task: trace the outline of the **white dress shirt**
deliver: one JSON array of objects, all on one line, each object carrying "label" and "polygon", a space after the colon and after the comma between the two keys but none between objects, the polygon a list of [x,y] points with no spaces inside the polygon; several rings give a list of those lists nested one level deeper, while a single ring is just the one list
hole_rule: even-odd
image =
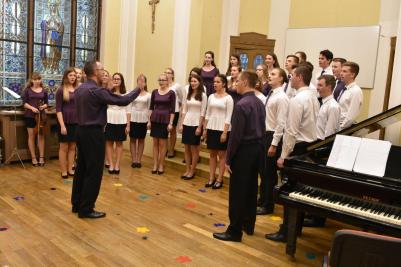
[{"label": "white dress shirt", "polygon": [[207,129],[214,130],[223,131],[225,124],[229,124],[229,132],[231,129],[231,119],[233,111],[234,103],[232,97],[228,95],[219,98],[215,97],[215,94],[211,94],[208,99],[206,115],[205,119],[208,121],[206,127]]},{"label": "white dress shirt", "polygon": [[112,124],[127,124],[127,114],[131,113],[130,112],[129,104],[128,106],[126,106],[108,105],[107,112],[107,123]]},{"label": "white dress shirt", "polygon": [[189,126],[202,126],[200,125],[199,125],[200,119],[200,117],[205,117],[207,102],[207,97],[206,93],[202,93],[202,101],[197,100],[193,97],[190,98],[190,100],[186,100],[183,107],[183,113],[182,113],[184,117],[183,121],[183,125]]},{"label": "white dress shirt", "polygon": [[302,87],[297,90],[296,96],[290,99],[288,111],[288,115],[284,133],[281,158],[285,159],[290,155],[293,150],[296,143],[303,142],[312,142],[317,139],[316,130],[316,122],[319,111],[320,105],[313,91],[308,88],[310,87]]},{"label": "white dress shirt", "polygon": [[143,95],[140,95],[130,104],[129,109],[131,112],[131,119],[130,117],[131,122],[142,123],[147,123],[148,121],[149,110],[151,98],[151,94],[147,92]]},{"label": "white dress shirt", "polygon": [[341,110],[340,125],[340,130],[349,127],[354,123],[356,118],[360,113],[363,101],[363,94],[361,88],[354,82],[345,86],[345,88],[339,96],[338,102],[340,106]]},{"label": "white dress shirt", "polygon": [[317,132],[317,138],[323,141],[326,137],[336,133],[339,129],[339,124],[340,120],[341,110],[339,105],[332,95],[322,98],[322,105],[320,108],[317,120],[316,128]]},{"label": "white dress shirt", "polygon": [[260,99],[263,104],[267,103],[266,102],[266,96],[262,93],[258,91],[255,91],[255,94],[258,99]]},{"label": "white dress shirt", "polygon": [[265,104],[266,110],[266,130],[274,132],[272,141],[271,145],[276,146],[278,145],[283,135],[286,123],[288,110],[289,101],[288,97],[284,91],[283,87],[277,87],[279,88],[272,89],[268,96],[267,103]]},{"label": "white dress shirt", "polygon": [[314,85],[317,85],[318,81],[318,78],[322,75],[333,75],[333,71],[332,70],[331,65],[326,68],[324,70],[323,68],[319,68],[319,69],[315,74]]},{"label": "white dress shirt", "polygon": [[176,96],[176,99],[175,112],[179,112],[180,110],[180,106],[182,103],[183,98],[183,94],[181,86],[177,83],[174,83],[169,89],[175,92]]},{"label": "white dress shirt", "polygon": [[[189,85],[185,85],[183,93],[183,98],[182,103],[186,103],[184,102],[186,101],[189,90]],[[203,90],[206,95],[206,90],[207,90],[205,86],[203,86]]]}]

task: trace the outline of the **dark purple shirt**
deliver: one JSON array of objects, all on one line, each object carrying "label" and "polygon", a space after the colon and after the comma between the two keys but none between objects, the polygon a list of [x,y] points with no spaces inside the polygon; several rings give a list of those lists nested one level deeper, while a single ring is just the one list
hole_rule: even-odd
[{"label": "dark purple shirt", "polygon": [[65,124],[77,124],[78,120],[76,112],[75,99],[75,92],[69,92],[69,101],[64,101],[63,96],[63,88],[60,87],[57,91],[56,94],[56,112],[61,112],[62,114],[63,120]]},{"label": "dark purple shirt", "polygon": [[118,95],[113,93],[108,89],[99,87],[94,80],[89,80],[79,86],[75,91],[75,98],[76,110],[78,121],[79,126],[102,126],[106,125],[107,119],[107,104],[122,106],[126,106],[136,98],[140,94],[140,89],[138,88],[125,95]]},{"label": "dark purple shirt", "polygon": [[228,87],[227,92],[233,99],[234,105],[235,106],[238,101],[242,98],[242,97],[243,96],[238,93],[237,92],[235,89],[229,88]]},{"label": "dark purple shirt", "polygon": [[166,94],[162,95],[159,94],[158,89],[156,89],[152,91],[150,106],[150,110],[152,110],[150,121],[156,123],[169,124],[170,120],[170,114],[174,114],[175,112],[175,108],[176,96],[174,91],[173,90],[169,90]]},{"label": "dark purple shirt", "polygon": [[263,144],[266,130],[265,122],[266,114],[265,107],[258,97],[257,98],[254,92],[246,92],[234,107],[231,124],[231,131],[227,151],[226,161],[227,165],[230,165],[238,149],[241,144],[247,144],[256,143]]},{"label": "dark purple shirt", "polygon": [[[22,97],[23,103],[24,104],[26,103],[38,109],[39,109],[40,102],[42,101],[42,105],[44,104],[48,104],[48,94],[46,90],[44,89],[39,93],[34,92],[30,87],[25,89]],[[34,114],[32,110],[26,108],[24,116],[27,117],[34,118],[35,116],[35,112]]]},{"label": "dark purple shirt", "polygon": [[219,73],[218,67],[217,69],[216,67],[210,71],[204,71],[202,67],[201,74],[201,75],[203,82],[203,83],[206,88],[206,93],[208,97],[212,94],[215,93],[214,86],[214,77],[218,75]]}]

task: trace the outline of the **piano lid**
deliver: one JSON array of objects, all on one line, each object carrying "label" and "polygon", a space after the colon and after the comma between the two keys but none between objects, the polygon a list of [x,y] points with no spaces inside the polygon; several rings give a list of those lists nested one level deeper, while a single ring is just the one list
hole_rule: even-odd
[{"label": "piano lid", "polygon": [[332,135],[328,137],[322,141],[317,141],[312,143],[307,147],[307,151],[311,151],[328,145],[332,145],[334,141],[337,134],[355,136],[359,137],[363,137],[369,134],[378,130],[384,129],[388,126],[401,121],[401,104],[395,107],[386,111],[387,112],[380,113],[374,116],[343,130]]}]

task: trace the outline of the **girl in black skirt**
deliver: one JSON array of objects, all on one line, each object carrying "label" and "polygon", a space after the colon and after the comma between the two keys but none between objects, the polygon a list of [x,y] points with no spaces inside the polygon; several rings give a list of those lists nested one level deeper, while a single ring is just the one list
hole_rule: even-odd
[{"label": "girl in black skirt", "polygon": [[75,105],[75,89],[77,86],[77,76],[74,68],[68,68],[64,73],[61,86],[56,93],[56,111],[59,127],[59,134],[58,132],[60,146],[59,149],[59,160],[61,171],[61,177],[64,179],[74,175],[73,166],[74,166],[76,146],[76,139],[75,132],[78,120]]},{"label": "girl in black skirt", "polygon": [[[225,159],[230,128],[231,126],[231,118],[234,106],[232,97],[226,93],[227,80],[225,75],[219,74],[214,79],[214,85],[215,93],[209,96],[205,122],[204,136],[207,140],[207,147],[210,151],[210,174],[209,181],[204,187],[211,187],[214,189],[218,189],[222,187],[223,183],[223,177],[225,170]],[[215,175],[217,163],[217,155],[219,158],[219,174],[216,181]]]},{"label": "girl in black skirt", "polygon": [[150,135],[153,137],[153,158],[154,162],[153,166],[152,173],[160,175],[164,173],[164,164],[167,148],[167,141],[169,132],[172,130],[176,103],[176,96],[174,91],[170,90],[168,86],[167,74],[161,74],[158,79],[159,85],[159,89],[152,90],[151,98],[148,127],[151,131]]},{"label": "girl in black skirt", "polygon": [[[109,105],[107,111],[107,122],[105,130],[106,148],[106,154],[108,159],[109,167],[109,174],[120,174],[120,161],[122,156],[123,148],[123,143],[126,139],[126,136],[130,129],[130,116],[129,107],[123,106]],[[123,75],[120,73],[116,73],[112,75],[113,86],[112,91],[116,94],[122,95],[126,93],[126,89]],[[113,156],[115,156],[115,160],[113,160]],[[115,142],[115,148],[113,147]]]},{"label": "girl in black skirt", "polygon": [[189,79],[190,85],[188,89],[188,93],[183,104],[183,126],[179,129],[182,133],[182,142],[185,147],[185,152],[186,172],[180,177],[186,180],[194,178],[196,166],[198,162],[200,147],[200,140],[202,132],[202,127],[206,111],[207,97],[203,90],[203,85],[201,77],[196,74],[192,74]]},{"label": "girl in black skirt", "polygon": [[131,168],[141,168],[141,161],[144,149],[144,146],[147,129],[148,118],[150,102],[150,93],[147,92],[147,78],[142,74],[140,74],[137,79],[137,85],[141,90],[139,96],[131,103],[130,108],[131,112],[130,133],[129,131],[130,139],[130,148],[132,161]]}]

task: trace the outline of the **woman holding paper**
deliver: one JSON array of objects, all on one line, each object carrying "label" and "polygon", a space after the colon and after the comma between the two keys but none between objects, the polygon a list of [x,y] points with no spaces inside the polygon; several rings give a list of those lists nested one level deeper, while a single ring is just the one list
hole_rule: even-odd
[{"label": "woman holding paper", "polygon": [[[48,95],[47,91],[43,87],[42,78],[40,74],[36,73],[32,73],[32,75],[27,84],[23,93],[22,100],[23,98],[24,107],[26,110],[24,116],[27,129],[28,133],[28,145],[30,152],[33,166],[44,166],[44,146],[45,148],[44,132],[38,131],[35,134],[35,128],[40,122],[36,120],[36,114],[44,114],[45,110],[48,106]],[[39,161],[37,160],[35,150],[35,137],[38,136],[39,157]],[[41,116],[37,117],[40,118]]]}]

